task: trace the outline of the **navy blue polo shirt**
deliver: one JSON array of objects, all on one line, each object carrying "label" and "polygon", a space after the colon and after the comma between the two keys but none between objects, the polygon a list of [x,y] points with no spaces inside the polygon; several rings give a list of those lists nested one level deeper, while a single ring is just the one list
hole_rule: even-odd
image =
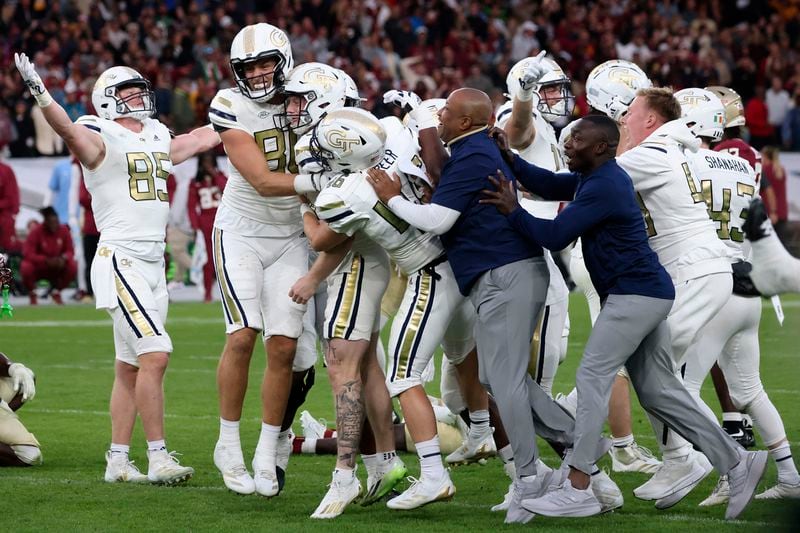
[{"label": "navy blue polo shirt", "polygon": [[439,183],[430,202],[459,211],[461,214],[451,229],[440,237],[461,293],[467,296],[473,285],[482,274],[491,269],[525,259],[543,255],[542,247],[522,235],[512,227],[508,218],[499,213],[493,205],[479,203],[482,190],[492,188],[487,176],[494,176],[499,168],[509,179],[513,179],[513,174],[503,159],[497,146],[484,128],[450,143],[451,157],[443,166]]},{"label": "navy blue polo shirt", "polygon": [[509,215],[508,219],[515,228],[533,242],[551,250],[560,250],[581,236],[584,260],[592,282],[602,300],[609,294],[631,294],[664,299],[674,299],[675,293],[672,281],[649,244],[643,219],[629,175],[612,159],[585,175],[574,173],[555,173],[532,165],[515,156],[513,170],[518,180],[526,189],[547,200],[571,201],[553,221],[535,218],[520,207]]}]

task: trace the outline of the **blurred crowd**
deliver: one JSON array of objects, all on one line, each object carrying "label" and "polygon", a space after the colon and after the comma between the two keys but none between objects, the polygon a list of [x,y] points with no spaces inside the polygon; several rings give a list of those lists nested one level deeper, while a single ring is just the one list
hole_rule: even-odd
[{"label": "blurred crowd", "polygon": [[515,62],[546,48],[573,78],[577,116],[586,111],[583,83],[593,66],[612,58],[630,59],[643,67],[656,84],[677,88],[718,84],[734,87],[747,103],[750,128],[757,147],[769,143],[800,151],[800,73],[800,0],[481,0],[280,0],[266,3],[252,0],[125,0],[6,0],[0,9],[0,145],[9,147],[12,156],[63,154],[63,143],[46,127],[13,66],[13,52],[21,49],[33,58],[51,93],[75,118],[92,110],[90,94],[97,73],[113,65],[124,64],[136,68],[153,82],[160,118],[178,133],[207,122],[207,106],[219,87],[232,84],[227,55],[232,38],[242,26],[264,20],[285,29],[290,36],[296,63],[319,60],[347,70],[356,80],[369,109],[380,116],[392,112],[379,98],[386,89],[402,87],[412,89],[425,98],[444,96],[457,87],[472,86],[488,92],[499,104],[503,99],[506,73]]}]

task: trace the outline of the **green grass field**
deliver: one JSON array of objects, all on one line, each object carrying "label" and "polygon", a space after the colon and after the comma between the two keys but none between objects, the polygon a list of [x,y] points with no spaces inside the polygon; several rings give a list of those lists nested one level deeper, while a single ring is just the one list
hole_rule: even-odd
[{"label": "green grass field", "polygon": [[[454,500],[409,512],[390,511],[381,503],[365,509],[353,505],[331,525],[307,518],[325,493],[334,461],[333,456],[294,456],[290,462],[285,492],[271,500],[227,492],[211,458],[218,431],[215,367],[225,338],[220,305],[178,304],[171,306],[168,326],[175,348],[166,381],[168,447],[182,452],[182,462],[195,467],[196,475],[186,486],[174,487],[110,485],[103,482],[104,454],[110,439],[108,400],[113,378],[113,347],[110,323],[105,314],[87,306],[18,308],[13,320],[0,323],[0,350],[31,367],[37,374],[37,398],[18,413],[43,446],[44,465],[36,468],[0,470],[0,532],[89,530],[118,531],[184,530],[247,531],[343,530],[396,531],[482,531],[503,527],[503,515],[489,512],[489,506],[500,501],[509,483],[497,459],[484,466],[455,467],[451,473],[458,490]],[[540,531],[581,529],[627,531],[767,530],[800,529],[800,525],[789,521],[790,504],[783,502],[754,502],[737,523],[724,522],[724,508],[698,508],[696,504],[709,494],[716,480],[714,474],[678,506],[660,513],[650,503],[636,500],[631,491],[648,478],[639,474],[616,474],[614,478],[625,494],[625,507],[608,515],[587,519],[556,519],[537,517],[526,526]],[[800,416],[797,353],[800,325],[800,298],[784,298],[786,321],[781,329],[766,303],[762,320],[762,377],[768,393],[781,412],[796,458],[800,456]],[[571,299],[572,332],[568,358],[560,368],[554,391],[565,392],[571,388],[582,347],[588,334],[588,314],[580,294]],[[254,358],[242,426],[242,439],[248,464],[258,436],[260,418],[258,384],[264,365],[263,349]],[[320,363],[317,373],[317,383],[304,407],[317,416],[333,420],[331,396],[325,372]],[[655,441],[642,410],[634,405],[634,419],[637,441],[655,450]],[[145,441],[138,423],[130,456],[146,471]],[[712,408],[719,409],[709,382],[703,392]],[[403,456],[412,473],[419,473],[415,455]],[[777,478],[772,464],[759,491]],[[556,466],[555,455],[543,445],[544,461]],[[600,466],[610,467],[610,460],[605,458]]]}]

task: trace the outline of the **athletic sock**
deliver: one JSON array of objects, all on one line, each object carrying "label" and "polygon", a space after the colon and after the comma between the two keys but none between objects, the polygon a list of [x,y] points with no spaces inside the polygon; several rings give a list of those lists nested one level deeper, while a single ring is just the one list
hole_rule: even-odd
[{"label": "athletic sock", "polygon": [[489,410],[478,410],[476,411],[470,411],[469,414],[470,423],[469,434],[470,438],[477,440],[483,438],[488,433],[492,431],[489,425]]},{"label": "athletic sock", "polygon": [[368,478],[373,477],[377,475],[377,465],[378,459],[377,454],[361,454],[362,461],[364,465],[367,472]]},{"label": "athletic sock", "polygon": [[339,468],[335,468],[333,475],[333,481],[343,484],[347,484],[351,483],[356,474],[354,469]]},{"label": "athletic sock", "polygon": [[778,479],[779,483],[784,483],[792,485],[797,485],[800,481],[800,475],[793,461],[790,447],[788,443],[784,443],[776,448],[769,450],[770,454],[775,461],[778,471]]},{"label": "athletic sock", "polygon": [[111,443],[109,450],[112,456],[118,454],[124,454],[126,457],[129,454],[130,446],[121,444]]},{"label": "athletic sock", "polygon": [[723,422],[737,422],[741,423],[743,419],[741,412],[723,412]]},{"label": "athletic sock", "polygon": [[318,439],[306,438],[301,442],[301,453],[308,454],[316,454],[316,444]]},{"label": "athletic sock", "polygon": [[156,451],[166,450],[165,439],[153,441],[147,441],[148,449],[148,453]]},{"label": "athletic sock", "polygon": [[514,457],[513,456],[513,451],[510,444],[509,444],[497,451],[499,457],[503,463],[507,463],[513,461]]},{"label": "athletic sock", "polygon": [[429,440],[420,442],[415,444],[419,458],[422,479],[440,479],[445,473],[442,461],[438,435],[433,438]]},{"label": "athletic sock", "polygon": [[274,463],[276,457],[278,437],[280,433],[280,426],[276,426],[268,424],[262,422],[262,425],[260,435],[256,449],[256,454],[261,454],[265,455],[268,461]]},{"label": "athletic sock", "polygon": [[617,438],[618,437],[612,437],[612,443],[613,447],[618,448],[623,448],[628,446],[634,443],[634,438],[633,434],[629,434],[629,435]]},{"label": "athletic sock", "polygon": [[226,445],[235,446],[241,449],[239,426],[240,428],[240,421],[231,421],[220,418],[220,426],[219,441]]}]

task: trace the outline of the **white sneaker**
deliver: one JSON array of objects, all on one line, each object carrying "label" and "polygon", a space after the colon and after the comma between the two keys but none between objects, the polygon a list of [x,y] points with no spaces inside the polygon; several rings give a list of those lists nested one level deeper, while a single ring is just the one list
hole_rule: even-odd
[{"label": "white sneaker", "polygon": [[407,478],[412,484],[407,490],[387,502],[387,507],[391,509],[402,510],[408,510],[413,509],[438,501],[443,501],[451,499],[454,495],[456,491],[455,487],[450,478],[449,474],[446,470],[440,479],[418,479],[411,477]]},{"label": "white sneaker", "polygon": [[719,478],[718,482],[710,495],[699,504],[699,506],[706,507],[719,505],[727,503],[729,499],[730,490],[727,476],[724,475]]},{"label": "white sneaker", "polygon": [[446,463],[451,464],[466,465],[496,455],[497,451],[493,436],[493,431],[490,429],[486,434],[477,438],[471,438],[471,434],[460,447],[445,458]]},{"label": "white sneaker", "polygon": [[125,453],[120,453],[112,454],[111,451],[107,451],[105,456],[107,464],[104,476],[105,482],[120,482],[143,483],[148,482],[148,477],[140,472],[138,469]]},{"label": "white sneaker", "polygon": [[405,477],[408,472],[405,464],[399,457],[395,456],[387,468],[382,471],[378,471],[376,476],[368,476],[367,489],[366,493],[360,502],[360,505],[365,506],[371,505],[385,496]]},{"label": "white sneaker", "polygon": [[312,513],[311,518],[320,519],[330,519],[340,515],[344,511],[345,507],[361,494],[361,485],[354,471],[334,471],[332,481],[326,494],[316,510]]},{"label": "white sneaker", "polygon": [[284,434],[280,434],[277,442],[276,453],[276,472],[279,488],[279,492],[284,489],[285,481],[285,476],[290,456],[292,452],[292,444],[295,436],[291,429]]},{"label": "white sneaker", "polygon": [[266,454],[260,453],[257,450],[252,461],[253,475],[256,493],[266,497],[272,497],[278,494],[280,489],[276,469],[276,457],[267,457]]},{"label": "white sneaker", "polygon": [[[685,456],[674,459],[666,459],[650,480],[633,490],[637,498],[644,500],[660,500],[689,488],[683,495],[687,493],[701,482],[713,469],[707,458],[701,453],[692,450]],[[676,500],[672,505],[678,502]]]},{"label": "white sneaker", "polygon": [[638,472],[648,474],[654,474],[662,464],[659,460],[655,458],[650,450],[634,442],[629,445],[624,447],[613,447],[608,451],[612,459],[612,472]]},{"label": "white sneaker", "polygon": [[774,486],[755,496],[756,499],[764,500],[769,499],[800,499],[800,483],[794,485],[780,482]]},{"label": "white sneaker", "polygon": [[218,441],[214,450],[213,459],[215,465],[222,475],[225,486],[232,491],[241,494],[247,495],[255,492],[255,483],[245,466],[241,449],[234,446],[227,446]]},{"label": "white sneaker", "polygon": [[527,524],[535,515],[523,506],[523,501],[536,499],[542,496],[546,490],[549,478],[547,474],[539,474],[537,468],[537,475],[530,478],[516,478],[512,483],[511,496],[504,523],[508,524],[513,523]]},{"label": "white sneaker", "polygon": [[168,485],[177,484],[186,481],[191,478],[194,473],[194,469],[187,466],[181,466],[176,457],[178,455],[175,451],[167,453],[166,449],[148,452],[149,465],[148,466],[148,480],[152,483],[164,484]]},{"label": "white sneaker", "polygon": [[575,489],[567,478],[560,488],[535,499],[526,499],[522,501],[522,506],[531,513],[554,517],[588,517],[602,513],[602,508],[590,487],[584,490]]},{"label": "white sneaker", "polygon": [[622,507],[624,503],[624,498],[619,488],[613,480],[611,479],[606,471],[601,470],[600,472],[592,476],[591,481],[591,488],[594,495],[600,504],[602,514]]},{"label": "white sneaker", "polygon": [[768,451],[756,451],[748,452],[740,451],[740,462],[727,473],[730,487],[730,495],[725,518],[731,520],[738,518],[753,498],[757,486],[764,474],[767,465]]},{"label": "white sneaker", "polygon": [[327,429],[323,419],[318,420],[311,415],[306,409],[300,413],[300,420],[303,437],[307,439],[322,439]]},{"label": "white sneaker", "polygon": [[[503,465],[504,470],[511,480],[507,491],[502,502],[491,507],[491,511],[494,512],[507,511],[510,505],[511,500],[513,496],[514,486],[514,481],[516,477],[515,463],[511,461]],[[541,464],[546,468],[550,468],[538,459],[537,461],[537,474],[539,470]]]},{"label": "white sneaker", "polygon": [[576,416],[577,406],[577,396],[569,394],[565,395],[561,393],[557,393],[555,399],[555,401],[563,408],[570,413],[573,418],[577,417]]}]

